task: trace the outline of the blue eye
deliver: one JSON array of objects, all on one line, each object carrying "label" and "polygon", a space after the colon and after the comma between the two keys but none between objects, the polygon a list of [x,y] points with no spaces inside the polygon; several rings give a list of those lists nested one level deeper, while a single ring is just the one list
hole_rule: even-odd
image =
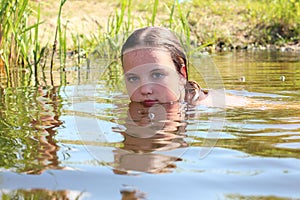
[{"label": "blue eye", "polygon": [[133,82],[137,81],[138,80],[140,79],[136,76],[130,76],[132,77],[127,77],[127,81],[132,83]]},{"label": "blue eye", "polygon": [[157,79],[164,78],[165,76],[165,74],[157,72],[153,72],[155,73],[152,73],[152,78]]}]

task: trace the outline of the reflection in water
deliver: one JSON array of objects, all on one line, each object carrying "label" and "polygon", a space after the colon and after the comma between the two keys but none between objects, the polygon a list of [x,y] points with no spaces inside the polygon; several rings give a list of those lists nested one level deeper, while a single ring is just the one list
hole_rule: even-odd
[{"label": "reflection in water", "polygon": [[[24,172],[28,174],[40,174],[44,171],[50,169],[63,169],[64,167],[60,166],[60,161],[57,154],[59,147],[56,143],[55,137],[57,133],[57,129],[64,123],[60,120],[61,108],[60,87],[54,87],[44,88],[43,87],[22,89],[11,89],[9,88],[1,90],[0,95],[1,99],[0,103],[0,107],[6,109],[1,109],[0,116],[1,121],[0,126],[2,130],[0,133],[1,154],[0,161],[0,167],[11,169],[15,168],[19,172]],[[1,199],[51,199],[55,200],[70,199],[79,199],[81,192],[65,190],[58,191],[54,191],[42,189],[21,190],[4,191],[0,192]],[[17,121],[14,117],[18,117]]]},{"label": "reflection in water", "polygon": [[[228,110],[227,115],[228,123],[225,131],[236,137],[234,138],[220,138],[218,142],[219,146],[234,149],[245,152],[249,154],[267,157],[290,158],[300,158],[300,139],[299,135],[300,131],[300,104],[295,102],[285,106],[282,102],[274,102],[273,104],[267,103],[263,110],[256,107],[251,108],[242,108],[238,110]],[[279,144],[284,144],[283,146],[279,146]],[[294,147],[290,145],[294,143]],[[237,117],[237,111],[239,114]]]},{"label": "reflection in water", "polygon": [[[52,197],[59,199],[83,197],[79,191],[85,191],[93,197],[117,197],[103,199],[142,199],[148,197],[152,199],[168,199],[172,195],[182,199],[197,199],[200,193],[204,199],[212,199],[217,197],[233,199],[250,198],[259,199],[263,198],[280,199],[299,198],[298,184],[299,180],[300,142],[300,68],[299,55],[271,55],[259,52],[253,53],[241,52],[216,55],[214,59],[222,75],[226,90],[230,95],[242,97],[250,101],[247,106],[229,107],[226,111],[225,129],[218,137],[214,150],[204,159],[199,159],[198,153],[204,146],[204,141],[214,137],[208,133],[212,118],[218,110],[199,106],[194,110],[186,112],[177,104],[156,105],[149,107],[134,103],[129,106],[123,100],[124,94],[120,84],[111,85],[99,84],[92,95],[78,100],[81,104],[93,106],[80,107],[79,111],[73,108],[70,99],[74,100],[73,85],[66,86],[64,91],[59,87],[28,87],[24,84],[25,78],[18,84],[10,84],[16,87],[8,87],[2,82],[0,88],[0,195],[4,199],[48,199]],[[95,141],[89,125],[85,125],[81,131],[92,142],[84,146],[73,128],[77,125],[71,120],[75,116],[88,120],[104,121],[105,132],[109,137],[108,141]],[[103,163],[88,154],[84,147],[89,145],[100,151],[108,150],[101,154],[110,154]],[[201,82],[201,77],[191,69],[191,79],[196,80],[205,88],[205,83]],[[115,174],[130,174],[131,171],[147,172],[153,174],[138,174],[141,176],[120,176]],[[78,82],[77,71],[71,68],[73,84]],[[85,81],[82,72],[80,85],[87,83],[94,77],[89,76]],[[138,189],[120,189],[124,185],[136,185]],[[109,84],[114,81],[115,73],[111,73],[106,83]],[[173,172],[171,174],[157,175],[153,173]],[[64,166],[79,170],[63,170]],[[114,169],[113,173],[104,166],[110,166]],[[281,75],[285,77],[285,81],[280,80]],[[68,157],[60,156],[64,152]],[[68,150],[60,149],[62,145]],[[292,57],[291,61],[284,56]],[[191,113],[195,114],[202,113],[191,117]],[[205,71],[200,75],[208,75]],[[125,127],[117,127],[118,123]],[[245,80],[238,80],[244,76]],[[115,68],[115,72],[121,73]]]},{"label": "reflection in water", "polygon": [[185,105],[178,103],[155,104],[150,107],[145,106],[141,103],[132,102],[129,104],[128,117],[124,125],[127,130],[114,130],[121,133],[124,138],[123,145],[121,148],[114,150],[114,157],[116,166],[115,173],[127,173],[123,171],[136,171],[154,173],[161,173],[170,172],[170,169],[175,167],[174,162],[181,160],[180,157],[165,155],[158,152],[167,151],[188,146],[184,140],[185,128],[187,124],[184,120],[186,116],[184,111]]},{"label": "reflection in water", "polygon": [[124,188],[120,190],[120,192],[122,196],[121,199],[122,200],[141,200],[148,199],[147,196],[147,194],[145,192],[141,191],[140,190],[136,188],[131,186],[132,187],[128,187],[128,186]]},{"label": "reflection in water", "polygon": [[54,191],[38,189],[33,189],[31,190],[19,190],[8,192],[0,192],[0,198],[2,195],[2,199],[32,199],[49,200],[47,199],[56,200],[60,200],[79,199],[82,195],[83,194],[77,191]]},{"label": "reflection in water", "polygon": [[47,169],[63,169],[59,165],[59,160],[57,154],[59,148],[54,138],[56,134],[56,128],[63,124],[63,122],[59,120],[60,114],[60,99],[58,93],[59,87],[53,87],[48,90],[44,90],[40,86],[37,91],[38,91],[38,96],[37,101],[40,113],[37,119],[33,119],[32,124],[33,128],[35,128],[38,132],[38,134],[34,136],[34,140],[38,141],[37,152],[37,157],[36,157],[38,164],[40,167],[29,170],[28,173],[38,174]]},{"label": "reflection in water", "polygon": [[16,168],[17,171],[34,174],[38,174],[47,169],[62,169],[59,165],[59,160],[57,155],[58,147],[54,138],[56,134],[56,128],[60,126],[63,122],[59,120],[60,114],[60,104],[59,87],[44,88],[38,87],[40,88],[14,88],[16,89],[9,88],[1,90],[1,100],[0,105],[2,108],[0,113],[1,121],[0,125],[2,129],[0,136],[0,141],[2,149],[2,155],[0,159],[1,167],[6,168]]}]

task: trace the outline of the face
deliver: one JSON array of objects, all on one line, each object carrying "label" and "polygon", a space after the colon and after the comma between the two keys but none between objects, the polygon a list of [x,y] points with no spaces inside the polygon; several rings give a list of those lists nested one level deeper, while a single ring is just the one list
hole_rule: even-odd
[{"label": "face", "polygon": [[127,135],[139,138],[150,138],[154,139],[157,138],[161,138],[163,134],[165,138],[171,135],[165,134],[168,132],[172,132],[176,131],[181,127],[186,126],[182,122],[184,119],[185,115],[182,111],[183,109],[182,104],[178,103],[168,104],[156,104],[150,107],[144,106],[142,103],[132,102],[129,105],[128,118],[125,125]]},{"label": "face", "polygon": [[123,67],[125,75],[125,81],[129,96],[131,101],[136,102],[141,102],[145,105],[151,106],[157,103],[166,103],[184,100],[185,91],[184,87],[186,83],[186,79],[180,74],[176,71],[176,68],[171,58],[170,53],[161,49],[145,48],[131,51],[123,55]]}]

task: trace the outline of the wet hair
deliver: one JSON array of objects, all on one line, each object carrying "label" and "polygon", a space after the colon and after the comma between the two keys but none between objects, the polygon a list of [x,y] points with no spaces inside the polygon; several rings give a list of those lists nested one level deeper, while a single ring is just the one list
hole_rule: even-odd
[{"label": "wet hair", "polygon": [[126,41],[123,45],[121,51],[121,61],[123,65],[123,55],[129,50],[133,50],[139,48],[151,47],[156,48],[161,48],[166,49],[169,53],[178,73],[183,75],[188,80],[188,74],[185,70],[186,75],[181,73],[181,69],[184,65],[187,71],[187,60],[186,55],[184,49],[176,35],[170,30],[166,28],[162,27],[155,27],[151,26],[149,27],[141,28],[136,30],[128,37]]}]

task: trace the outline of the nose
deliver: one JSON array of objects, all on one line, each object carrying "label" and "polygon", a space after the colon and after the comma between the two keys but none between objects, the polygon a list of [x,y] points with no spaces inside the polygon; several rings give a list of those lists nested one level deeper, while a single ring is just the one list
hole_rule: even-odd
[{"label": "nose", "polygon": [[150,84],[144,84],[140,86],[140,93],[143,95],[147,95],[152,94],[153,90],[152,89],[152,85]]}]

